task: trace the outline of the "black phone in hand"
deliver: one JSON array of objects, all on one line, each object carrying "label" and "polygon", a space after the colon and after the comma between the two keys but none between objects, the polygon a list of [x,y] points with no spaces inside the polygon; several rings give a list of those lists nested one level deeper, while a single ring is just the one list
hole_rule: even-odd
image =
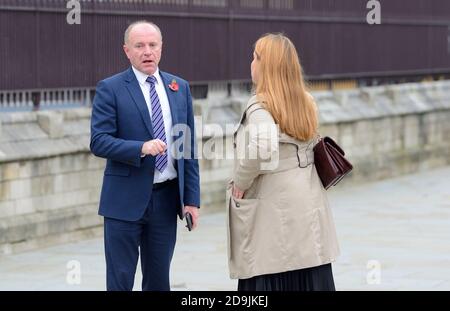
[{"label": "black phone in hand", "polygon": [[185,215],[186,220],[187,224],[186,226],[190,232],[191,231],[192,231],[193,224],[192,217],[192,216],[188,211]]}]

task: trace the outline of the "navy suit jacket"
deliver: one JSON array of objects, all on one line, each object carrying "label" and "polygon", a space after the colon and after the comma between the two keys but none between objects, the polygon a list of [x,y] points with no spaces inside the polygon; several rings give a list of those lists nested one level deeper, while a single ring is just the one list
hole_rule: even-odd
[{"label": "navy suit jacket", "polygon": [[[103,80],[98,83],[92,109],[90,150],[94,155],[107,159],[104,175],[99,208],[99,214],[106,217],[128,221],[135,221],[140,219],[143,215],[152,195],[152,191],[155,167],[155,157],[150,155],[145,157],[141,157],[142,146],[145,142],[153,139],[153,129],[149,111],[140,87],[131,66],[128,70]],[[182,208],[184,204],[200,207],[199,170],[196,152],[196,143],[192,100],[188,83],[184,80],[171,74],[160,71],[161,77],[164,83],[170,106],[173,126],[182,127],[188,130],[180,131],[173,136],[174,145],[177,145],[175,164],[178,176],[180,203],[178,210],[179,218],[183,218]],[[174,79],[179,85],[178,91],[171,90],[169,86]]]}]

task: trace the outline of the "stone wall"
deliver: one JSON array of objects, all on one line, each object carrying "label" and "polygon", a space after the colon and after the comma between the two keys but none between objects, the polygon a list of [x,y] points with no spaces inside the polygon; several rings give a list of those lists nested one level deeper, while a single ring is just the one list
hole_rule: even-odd
[{"label": "stone wall", "polygon": [[[313,94],[318,104],[320,113],[320,135],[333,137],[346,153],[347,157],[354,166],[354,170],[339,184],[340,187],[357,183],[384,179],[450,164],[450,81],[437,81],[439,82],[372,87],[348,90],[314,92]],[[211,160],[201,159],[200,163],[202,168],[203,196],[203,204],[209,207],[223,208],[224,190],[224,182],[229,179],[233,164],[231,160]],[[229,100],[222,99],[222,120],[233,120],[237,118],[236,111],[240,111],[249,97],[241,94]],[[216,103],[212,113],[214,117],[204,116],[206,120],[216,119],[214,115],[218,115],[219,105]],[[224,144],[229,146],[231,138],[229,131]],[[209,127],[207,123],[204,127],[204,137]],[[198,111],[212,111],[210,107]],[[202,105],[209,105],[205,100]]]},{"label": "stone wall", "polygon": [[[12,252],[102,235],[102,218],[96,215],[105,161],[89,154],[89,109],[74,109],[72,110],[0,114],[0,254]],[[341,145],[356,168],[340,185],[377,180],[450,164],[450,80],[420,84],[409,84],[340,91],[317,92],[313,94],[319,104],[322,136],[330,135]],[[197,127],[200,150],[211,148],[211,137],[227,124],[236,122],[249,94],[232,91],[233,97],[228,99],[224,94],[210,94],[209,99],[195,102],[197,112],[203,114],[203,122],[199,121]],[[202,153],[200,161],[203,212],[220,209],[224,206],[224,188],[232,169],[232,160],[220,158],[208,159]],[[214,139],[217,145],[230,146],[230,127]],[[217,119],[217,125],[210,124]]]},{"label": "stone wall", "polygon": [[326,92],[314,94],[320,106],[322,121],[321,133],[335,138],[343,148],[356,168],[346,182],[360,182],[378,180],[446,165],[450,165],[450,84],[447,80],[433,83],[415,84],[407,84],[383,87],[364,88],[360,90],[335,92],[337,93]]},{"label": "stone wall", "polygon": [[68,110],[60,112],[14,113],[1,115],[0,158],[0,253],[8,253],[100,235],[102,231],[102,218],[97,215],[97,207],[104,164],[103,160],[91,156],[88,151],[89,141],[89,110]]}]

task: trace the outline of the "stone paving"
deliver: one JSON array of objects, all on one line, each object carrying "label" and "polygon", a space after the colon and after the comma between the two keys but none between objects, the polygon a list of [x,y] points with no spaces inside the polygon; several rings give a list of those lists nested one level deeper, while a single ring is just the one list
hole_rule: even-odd
[{"label": "stone paving", "polygon": [[[341,255],[333,265],[335,281],[337,290],[450,290],[450,167],[368,184],[356,185],[340,185],[328,193],[336,223],[340,243]],[[0,290],[104,290],[105,268],[102,238],[85,241],[0,257]],[[229,279],[226,258],[225,214],[221,212],[202,214],[200,229],[190,233],[179,223],[178,240],[173,262],[171,277],[173,290],[235,290],[237,281]],[[136,277],[135,290],[140,290],[141,275],[139,267]],[[71,277],[78,268],[81,272],[80,279]]]}]

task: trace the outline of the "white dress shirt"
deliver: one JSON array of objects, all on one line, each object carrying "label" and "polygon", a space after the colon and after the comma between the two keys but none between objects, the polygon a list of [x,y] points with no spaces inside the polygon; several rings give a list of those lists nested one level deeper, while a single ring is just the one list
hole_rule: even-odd
[{"label": "white dress shirt", "polygon": [[[165,129],[167,144],[167,148],[166,153],[168,157],[168,165],[162,173],[155,168],[154,183],[159,183],[176,178],[177,176],[177,172],[174,165],[174,159],[169,151],[173,143],[173,138],[171,134],[172,122],[171,111],[168,98],[165,87],[159,72],[159,67],[153,75],[156,79],[155,88],[160,102],[163,116]],[[147,74],[143,73],[132,67],[133,70],[138,81],[148,108],[150,115],[150,119],[152,119],[152,112],[150,94],[150,83],[145,80],[149,77]]]}]

